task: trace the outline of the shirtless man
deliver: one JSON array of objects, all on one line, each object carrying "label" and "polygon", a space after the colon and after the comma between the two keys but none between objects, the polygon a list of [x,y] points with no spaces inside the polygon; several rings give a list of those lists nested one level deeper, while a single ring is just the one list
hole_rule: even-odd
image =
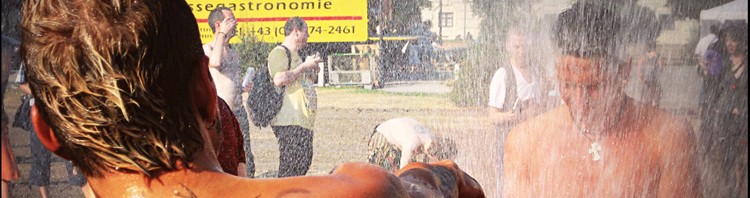
[{"label": "shirtless man", "polygon": [[555,38],[559,52],[556,65],[558,81],[565,104],[519,125],[511,131],[506,143],[504,172],[507,176],[504,181],[504,197],[699,197],[699,183],[694,162],[695,141],[689,124],[685,121],[651,106],[638,103],[627,97],[623,91],[625,84],[620,79],[627,79],[631,61],[622,61],[616,56],[618,47],[616,41],[620,23],[616,13],[597,5],[579,2],[560,14],[554,28]]},{"label": "shirtless man", "polygon": [[241,130],[243,142],[244,158],[243,162],[239,163],[237,167],[237,171],[240,176],[254,177],[255,171],[254,156],[252,152],[249,131],[250,133],[250,126],[247,113],[242,102],[242,92],[248,89],[242,85],[242,68],[240,67],[239,56],[235,51],[230,48],[229,43],[230,39],[236,35],[236,19],[231,9],[224,7],[217,7],[209,13],[208,22],[209,26],[214,34],[214,40],[203,45],[203,51],[209,59],[209,71],[216,87],[218,96],[228,104],[232,112],[237,119]]},{"label": "shirtless man", "polygon": [[394,175],[379,167],[363,163],[349,163],[339,166],[328,175],[271,179],[257,179],[238,177],[222,172],[216,156],[221,138],[216,91],[208,69],[208,59],[202,52],[198,27],[189,7],[185,1],[128,0],[114,1],[72,1],[61,5],[52,0],[24,1],[22,25],[24,42],[20,51],[27,66],[27,77],[36,101],[31,114],[37,135],[43,145],[54,153],[73,162],[87,178],[96,197],[381,197],[398,197],[438,195],[448,197],[484,197],[479,185],[449,160],[430,164],[412,163]]},{"label": "shirtless man", "polygon": [[368,161],[395,172],[399,169],[404,167],[413,160],[420,162],[433,162],[445,159],[452,159],[456,154],[455,143],[449,138],[437,136],[415,119],[406,117],[401,117],[388,120],[376,126],[368,142]]}]

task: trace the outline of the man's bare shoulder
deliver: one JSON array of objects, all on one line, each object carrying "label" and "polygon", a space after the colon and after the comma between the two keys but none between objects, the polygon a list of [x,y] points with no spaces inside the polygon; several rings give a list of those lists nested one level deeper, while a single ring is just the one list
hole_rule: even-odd
[{"label": "man's bare shoulder", "polygon": [[543,136],[547,134],[544,134],[553,131],[550,129],[556,129],[561,128],[564,124],[564,119],[569,117],[567,110],[564,106],[561,106],[531,118],[517,125],[511,130],[511,134],[523,134],[535,136]]},{"label": "man's bare shoulder", "polygon": [[681,116],[659,109],[643,105],[636,107],[637,111],[640,116],[641,120],[644,124],[643,132],[648,136],[652,137],[651,140],[657,141],[663,143],[673,141],[684,144],[685,138],[693,138],[693,131],[692,126],[687,119]]},{"label": "man's bare shoulder", "polygon": [[510,132],[506,141],[506,147],[511,146],[517,149],[522,149],[527,145],[537,145],[544,141],[548,141],[553,140],[546,137],[554,137],[557,130],[563,128],[565,123],[564,120],[569,117],[567,110],[564,106],[560,106],[549,111],[527,120],[515,126]]}]

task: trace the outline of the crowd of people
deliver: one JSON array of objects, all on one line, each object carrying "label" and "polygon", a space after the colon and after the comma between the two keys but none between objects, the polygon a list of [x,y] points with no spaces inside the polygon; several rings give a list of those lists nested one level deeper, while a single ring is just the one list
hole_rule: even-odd
[{"label": "crowd of people", "polygon": [[[480,184],[451,160],[458,154],[454,140],[434,134],[417,120],[405,117],[388,120],[375,127],[368,141],[368,163],[343,163],[325,176],[306,176],[312,162],[317,96],[313,82],[321,59],[317,54],[302,58],[301,52],[310,37],[306,21],[299,17],[290,17],[284,25],[285,39],[268,53],[266,69],[277,92],[282,94],[280,109],[270,124],[280,146],[278,179],[255,180],[255,168],[250,139],[250,122],[241,94],[254,88],[252,84],[243,84],[238,55],[228,43],[236,34],[237,19],[231,9],[220,7],[210,12],[208,22],[215,39],[205,44],[201,43],[195,18],[186,2],[133,1],[111,2],[74,2],[62,7],[45,0],[23,2],[22,42],[3,36],[3,97],[11,65],[23,64],[21,87],[28,95],[25,129],[30,133],[34,161],[30,180],[45,197],[49,177],[50,154],[54,153],[67,161],[71,184],[80,186],[86,197],[130,196],[157,197],[177,196],[198,197],[226,196],[375,197],[486,197]],[[693,128],[687,121],[660,108],[661,90],[659,79],[665,66],[654,42],[645,44],[647,53],[636,56],[623,56],[622,28],[625,22],[607,5],[582,1],[560,13],[552,28],[556,76],[553,81],[540,75],[540,66],[530,61],[527,52],[531,40],[522,23],[510,28],[503,44],[509,59],[497,68],[490,83],[488,111],[498,139],[495,184],[497,197],[594,197],[641,196],[700,197],[701,182],[697,163],[700,159],[719,162],[730,196],[747,196],[747,24],[730,23],[712,27],[711,34],[703,39],[696,50],[704,87],[701,95],[700,138],[693,137]],[[9,118],[3,109],[2,156],[3,197],[10,197],[9,182],[20,176],[8,139]],[[642,102],[632,98],[624,92],[632,69],[645,87]]]}]

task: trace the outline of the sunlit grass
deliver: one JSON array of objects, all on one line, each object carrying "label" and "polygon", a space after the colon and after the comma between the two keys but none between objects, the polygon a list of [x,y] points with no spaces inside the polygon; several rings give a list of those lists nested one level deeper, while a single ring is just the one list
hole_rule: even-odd
[{"label": "sunlit grass", "polygon": [[387,92],[379,90],[370,90],[354,87],[331,88],[329,87],[317,87],[318,99],[318,108],[325,108],[329,107],[336,108],[351,108],[374,109],[459,109],[449,99],[447,94],[421,93],[401,93]]}]

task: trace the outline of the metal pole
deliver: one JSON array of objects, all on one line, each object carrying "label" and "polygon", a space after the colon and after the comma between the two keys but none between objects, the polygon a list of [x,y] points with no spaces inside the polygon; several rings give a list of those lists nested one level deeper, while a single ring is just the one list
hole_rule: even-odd
[{"label": "metal pole", "polygon": [[378,61],[379,59],[377,76],[378,76],[377,86],[374,86],[374,88],[379,88],[384,86],[384,77],[385,72],[384,71],[385,67],[384,46],[383,48],[384,43],[384,39],[383,38],[385,30],[384,25],[383,0],[379,0],[379,11],[380,9],[379,18],[380,18],[379,22],[379,26],[380,32],[379,30]]},{"label": "metal pole", "polygon": [[442,10],[442,0],[440,0],[439,3],[439,20],[438,24],[439,28],[439,35],[438,39],[439,43],[442,43],[442,28],[443,24],[442,23],[443,19]]}]

